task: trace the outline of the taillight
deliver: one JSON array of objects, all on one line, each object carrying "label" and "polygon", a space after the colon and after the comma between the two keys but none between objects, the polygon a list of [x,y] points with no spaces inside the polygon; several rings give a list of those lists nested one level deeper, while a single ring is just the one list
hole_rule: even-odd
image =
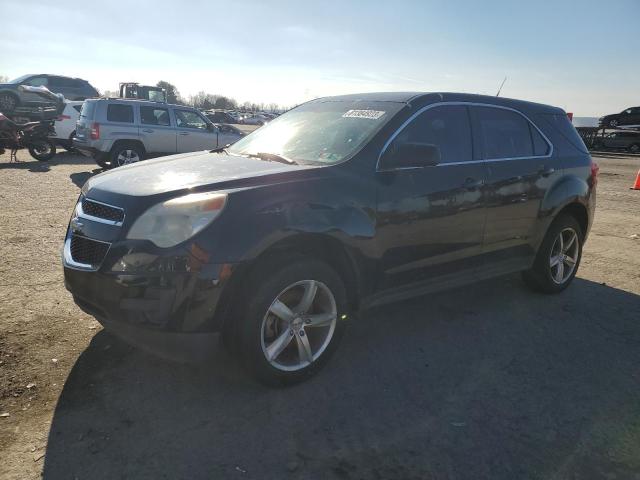
[{"label": "taillight", "polygon": [[597,163],[592,160],[591,163],[591,178],[592,186],[595,186],[597,183],[597,178],[599,171],[599,167]]},{"label": "taillight", "polygon": [[93,140],[98,140],[100,137],[100,128],[99,123],[95,122],[91,125],[90,134],[90,138]]}]

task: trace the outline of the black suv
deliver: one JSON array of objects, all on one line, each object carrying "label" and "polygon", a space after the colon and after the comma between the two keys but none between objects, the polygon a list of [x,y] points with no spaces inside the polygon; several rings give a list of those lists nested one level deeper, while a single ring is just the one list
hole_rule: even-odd
[{"label": "black suv", "polygon": [[599,122],[600,126],[613,128],[625,126],[626,127],[635,127],[640,128],[640,107],[631,107],[617,114],[611,114],[599,118]]},{"label": "black suv", "polygon": [[174,156],[120,168],[91,178],[83,187],[65,239],[63,254],[65,283],[78,305],[109,329],[132,343],[172,356],[209,350],[219,335],[260,381],[279,384],[297,381],[317,370],[335,349],[351,316],[372,306],[521,270],[526,284],[548,294],[563,291],[574,278],[594,213],[597,168],[564,111],[558,108],[509,99],[463,94],[372,93],[318,99],[297,107],[225,149]]},{"label": "black suv", "polygon": [[99,92],[85,80],[81,79],[54,75],[40,74],[30,74],[15,79],[5,84],[0,84],[0,111],[7,113],[13,112],[17,107],[26,106],[39,105],[42,99],[35,95],[30,94],[28,90],[21,88],[21,86],[40,87],[45,87],[53,93],[62,94],[67,100],[78,101],[99,96]]}]

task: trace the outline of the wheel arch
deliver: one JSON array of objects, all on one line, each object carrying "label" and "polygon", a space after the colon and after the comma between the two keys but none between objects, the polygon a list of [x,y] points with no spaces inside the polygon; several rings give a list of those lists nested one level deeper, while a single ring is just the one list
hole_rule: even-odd
[{"label": "wheel arch", "polygon": [[146,155],[146,150],[144,144],[141,140],[137,139],[119,139],[114,141],[110,151],[111,155],[115,152],[116,148],[119,148],[123,145],[130,144],[138,146],[141,148],[143,155]]},{"label": "wheel arch", "polygon": [[357,260],[340,241],[327,235],[319,234],[298,233],[279,240],[263,250],[251,260],[238,265],[232,274],[221,298],[221,303],[216,309],[216,313],[213,324],[215,328],[223,330],[233,328],[234,318],[238,312],[234,312],[236,300],[242,296],[242,291],[256,270],[276,257],[306,256],[319,259],[325,262],[335,270],[344,282],[350,309],[353,313],[359,306],[359,301],[364,284],[364,276]]}]

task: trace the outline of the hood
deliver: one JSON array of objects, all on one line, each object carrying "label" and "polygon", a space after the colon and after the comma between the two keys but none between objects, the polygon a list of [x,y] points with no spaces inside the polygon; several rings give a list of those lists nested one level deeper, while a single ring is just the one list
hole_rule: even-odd
[{"label": "hood", "polygon": [[170,156],[152,160],[148,160],[115,169],[95,176],[88,180],[83,190],[101,191],[129,196],[146,196],[186,190],[215,185],[219,188],[229,189],[262,184],[266,181],[265,176],[290,172],[321,168],[316,166],[289,165],[252,158],[205,151]]}]

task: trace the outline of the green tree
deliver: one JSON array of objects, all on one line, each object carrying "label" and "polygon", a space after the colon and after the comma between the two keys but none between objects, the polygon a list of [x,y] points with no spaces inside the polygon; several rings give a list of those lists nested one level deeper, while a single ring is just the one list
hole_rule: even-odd
[{"label": "green tree", "polygon": [[180,97],[180,95],[176,87],[170,83],[165,81],[160,81],[155,85],[166,90],[167,102],[174,104],[181,104],[183,103]]}]

